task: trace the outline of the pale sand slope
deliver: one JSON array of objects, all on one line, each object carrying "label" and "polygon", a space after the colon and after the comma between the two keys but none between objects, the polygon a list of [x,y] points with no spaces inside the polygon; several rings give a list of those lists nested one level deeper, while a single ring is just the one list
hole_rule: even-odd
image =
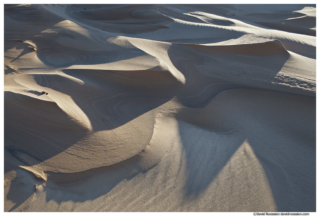
[{"label": "pale sand slope", "polygon": [[5,186],[4,193],[5,211],[250,211],[316,211],[315,139],[315,105],[316,83],[315,79],[316,51],[315,5],[5,5],[5,85]]}]

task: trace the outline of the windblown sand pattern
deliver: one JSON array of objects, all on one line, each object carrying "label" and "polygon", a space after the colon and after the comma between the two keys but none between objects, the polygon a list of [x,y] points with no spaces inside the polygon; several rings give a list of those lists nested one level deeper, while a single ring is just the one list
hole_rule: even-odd
[{"label": "windblown sand pattern", "polygon": [[254,211],[316,211],[315,138],[316,52],[316,5],[5,5],[5,51],[4,55],[5,83],[5,186],[4,193],[5,211]]}]

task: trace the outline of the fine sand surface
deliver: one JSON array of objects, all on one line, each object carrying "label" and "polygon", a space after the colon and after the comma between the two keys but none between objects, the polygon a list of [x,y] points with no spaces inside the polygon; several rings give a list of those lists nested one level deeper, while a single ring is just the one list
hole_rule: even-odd
[{"label": "fine sand surface", "polygon": [[4,78],[5,130],[4,211],[231,211],[235,212],[296,211],[316,211],[316,157],[315,136],[316,54],[316,5],[57,5],[5,5]]}]

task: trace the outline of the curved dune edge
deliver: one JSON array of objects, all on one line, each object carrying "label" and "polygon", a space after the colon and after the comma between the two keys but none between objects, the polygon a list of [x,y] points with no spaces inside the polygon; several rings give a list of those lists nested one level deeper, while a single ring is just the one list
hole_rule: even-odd
[{"label": "curved dune edge", "polygon": [[299,211],[310,212],[315,211],[315,106],[316,82],[315,5],[84,5],[58,5],[5,5],[5,51],[4,55],[5,131],[5,211],[209,211],[236,212]]}]

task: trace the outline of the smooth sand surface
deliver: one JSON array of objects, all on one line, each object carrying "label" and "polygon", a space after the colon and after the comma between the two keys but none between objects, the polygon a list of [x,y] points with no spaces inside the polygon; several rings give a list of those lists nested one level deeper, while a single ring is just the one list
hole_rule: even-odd
[{"label": "smooth sand surface", "polygon": [[316,162],[315,129],[316,61],[316,5],[56,5],[5,5],[5,49],[4,56],[5,140],[4,211],[231,211],[235,212],[296,211],[316,211]]}]

